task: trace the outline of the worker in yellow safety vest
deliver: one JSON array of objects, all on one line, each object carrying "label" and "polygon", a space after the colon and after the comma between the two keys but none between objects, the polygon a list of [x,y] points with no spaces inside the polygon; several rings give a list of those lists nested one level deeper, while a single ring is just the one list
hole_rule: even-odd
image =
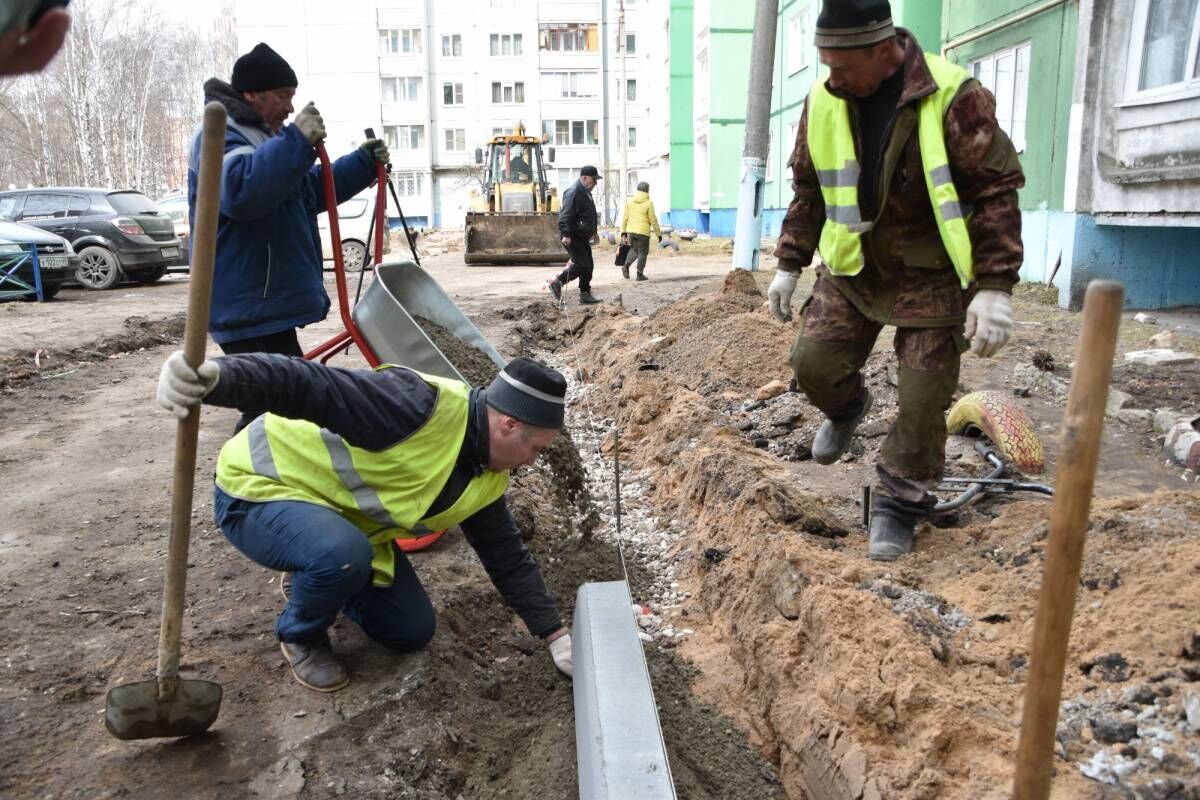
[{"label": "worker in yellow safety vest", "polygon": [[856,428],[872,409],[872,395],[861,371],[884,324],[895,326],[899,409],[879,453],[868,557],[890,561],[911,551],[914,531],[936,502],[931,492],[942,476],[946,435],[944,414],[958,385],[960,355],[967,350],[990,358],[1008,341],[1012,325],[1010,299],[1023,259],[1017,191],[1025,181],[1014,146],[997,122],[994,96],[958,65],[923,51],[912,33],[894,26],[887,0],[825,0],[817,22],[815,43],[830,77],[811,86],[790,159],[794,193],[774,252],[780,263],[768,292],[771,312],[781,321],[791,321],[791,301],[801,269],[820,255],[812,294],[804,304],[790,359],[797,385],[826,417],[811,446],[814,461],[832,465],[849,449]]},{"label": "worker in yellow safety vest", "polygon": [[194,371],[177,351],[163,364],[157,401],[181,418],[200,403],[236,408],[254,419],[222,447],[216,467],[214,509],[222,534],[241,552],[264,567],[291,574],[287,602],[274,627],[281,649],[299,683],[317,691],[334,692],[349,683],[349,673],[333,652],[327,630],[342,612],[372,639],[400,652],[423,648],[435,634],[435,611],[411,564],[395,542],[459,524],[497,588],[533,634],[545,639],[557,669],[571,675],[571,641],[538,567],[526,549],[504,499],[511,471],[534,462],[561,429],[564,419],[566,381],[556,370],[525,357],[512,360],[486,389],[400,367],[386,366],[374,371],[338,369],[276,354],[231,355],[206,361]]}]

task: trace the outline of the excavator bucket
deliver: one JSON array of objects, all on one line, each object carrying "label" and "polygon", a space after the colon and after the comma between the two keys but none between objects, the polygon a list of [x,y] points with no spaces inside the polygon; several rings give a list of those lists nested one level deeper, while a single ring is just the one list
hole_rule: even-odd
[{"label": "excavator bucket", "polygon": [[564,263],[568,257],[558,232],[558,213],[519,212],[503,212],[497,213],[467,212],[465,224],[465,250],[464,259],[466,264],[535,264]]}]

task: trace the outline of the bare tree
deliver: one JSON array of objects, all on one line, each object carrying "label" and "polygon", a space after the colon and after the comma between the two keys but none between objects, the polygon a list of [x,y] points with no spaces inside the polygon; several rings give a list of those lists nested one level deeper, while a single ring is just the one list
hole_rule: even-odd
[{"label": "bare tree", "polygon": [[[231,24],[217,25],[203,32],[163,19],[158,6],[150,0],[77,0],[72,6],[73,25],[61,55],[47,71],[0,83],[0,186],[82,185],[136,189],[154,197],[186,183],[186,151],[203,104],[202,83],[207,76],[228,74],[235,46]],[[223,14],[232,18],[232,4],[226,4]]]}]

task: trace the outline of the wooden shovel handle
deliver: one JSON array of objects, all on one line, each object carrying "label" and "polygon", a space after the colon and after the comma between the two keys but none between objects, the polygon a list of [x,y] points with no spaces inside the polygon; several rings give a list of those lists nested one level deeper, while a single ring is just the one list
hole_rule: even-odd
[{"label": "wooden shovel handle", "polygon": [[1087,289],[1075,370],[1060,431],[1060,447],[1041,592],[1036,617],[1028,681],[1026,686],[1013,792],[1014,800],[1041,800],[1049,796],[1056,731],[1063,676],[1102,435],[1113,358],[1123,302],[1123,285],[1110,281],[1093,281]]},{"label": "wooden shovel handle", "polygon": [[[220,103],[210,101],[204,109],[195,216],[192,240],[188,308],[184,337],[184,358],[195,369],[204,362],[206,348],[226,126],[226,111]],[[158,656],[159,699],[173,698],[178,679],[181,629],[185,589],[200,413],[197,407],[177,424],[173,477],[170,530]]]}]

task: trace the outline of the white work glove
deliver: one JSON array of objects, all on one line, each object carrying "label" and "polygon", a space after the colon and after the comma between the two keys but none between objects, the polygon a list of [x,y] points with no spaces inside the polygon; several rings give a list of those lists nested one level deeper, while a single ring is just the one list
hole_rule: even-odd
[{"label": "white work glove", "polygon": [[775,275],[768,289],[768,295],[770,311],[775,318],[782,322],[792,321],[791,302],[798,280],[799,273],[776,269]]},{"label": "white work glove", "polygon": [[322,116],[313,103],[309,102],[300,111],[294,120],[294,124],[310,144],[314,145],[326,138],[326,131]]},{"label": "white work glove", "polygon": [[1010,295],[1005,292],[997,290],[979,290],[968,307],[965,326],[965,336],[970,340],[972,353],[985,358],[995,355],[1009,340],[1013,326]]},{"label": "white work glove", "polygon": [[207,360],[195,371],[186,362],[182,351],[176,351],[163,363],[156,394],[158,404],[181,420],[186,418],[191,408],[198,406],[202,400],[217,384],[219,377],[219,367],[214,361]]},{"label": "white work glove", "polygon": [[368,139],[361,144],[360,148],[366,151],[376,161],[385,164],[389,163],[390,159],[390,154],[386,144],[382,139]]},{"label": "white work glove", "polygon": [[568,677],[572,677],[573,673],[572,660],[572,646],[570,634],[568,633],[555,639],[549,643],[548,647],[554,663],[557,669]]}]

